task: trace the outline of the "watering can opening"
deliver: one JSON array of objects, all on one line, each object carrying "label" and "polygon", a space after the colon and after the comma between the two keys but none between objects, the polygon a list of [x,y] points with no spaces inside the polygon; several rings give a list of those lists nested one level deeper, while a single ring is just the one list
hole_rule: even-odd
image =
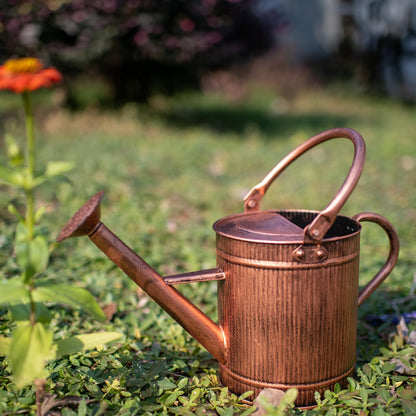
[{"label": "watering can opening", "polygon": [[[338,214],[333,224],[327,232],[324,237],[324,241],[328,239],[342,237],[350,235],[360,231],[362,226],[356,221],[348,217]],[[303,229],[312,223],[315,218],[319,215],[319,211],[295,210],[281,210],[276,212],[298,226]]]},{"label": "watering can opening", "polygon": [[[316,211],[300,210],[270,210],[268,211],[258,211],[235,214],[222,218],[214,223],[213,228],[215,232],[224,236],[237,240],[274,244],[297,243],[301,244],[304,240],[304,231],[320,213]],[[361,225],[352,219],[341,215],[337,215],[332,225],[324,236],[322,242],[343,237],[349,236],[361,230]]]}]

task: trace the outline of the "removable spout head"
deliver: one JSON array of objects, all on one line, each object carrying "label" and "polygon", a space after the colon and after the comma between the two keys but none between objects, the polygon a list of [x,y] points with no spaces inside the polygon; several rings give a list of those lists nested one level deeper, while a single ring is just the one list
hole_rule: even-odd
[{"label": "removable spout head", "polygon": [[87,235],[91,235],[97,228],[101,224],[100,219],[101,215],[100,202],[104,195],[103,191],[100,191],[91,198],[74,214],[61,231],[57,237],[56,241],[60,242],[68,238]]}]

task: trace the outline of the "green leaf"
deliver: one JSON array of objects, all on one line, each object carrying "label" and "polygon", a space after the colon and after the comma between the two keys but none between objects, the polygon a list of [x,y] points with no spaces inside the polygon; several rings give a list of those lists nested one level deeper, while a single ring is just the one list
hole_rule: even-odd
[{"label": "green leaf", "polygon": [[15,383],[19,389],[33,382],[34,378],[47,377],[47,372],[45,366],[46,361],[53,359],[55,355],[52,349],[52,340],[53,336],[52,331],[41,323],[37,322],[33,326],[28,322],[18,326],[13,335],[8,357],[11,365]]},{"label": "green leaf", "polygon": [[17,166],[22,165],[24,161],[24,157],[22,151],[21,151],[17,142],[14,138],[14,137],[9,134],[5,134],[5,139],[6,149],[8,156],[10,165],[15,166]]},{"label": "green leaf", "polygon": [[11,305],[21,303],[29,303],[29,292],[20,279],[13,278],[15,279],[4,280],[0,281],[0,304]]},{"label": "green leaf", "polygon": [[380,347],[380,352],[384,355],[382,356],[387,357],[389,358],[393,356],[393,352],[388,349],[384,347]]},{"label": "green leaf", "polygon": [[412,400],[402,399],[402,404],[405,416],[416,416],[416,405],[415,401]]},{"label": "green leaf", "polygon": [[86,416],[87,414],[87,408],[85,398],[82,398],[82,399],[79,404],[78,409],[78,416]]},{"label": "green leaf", "polygon": [[181,390],[177,390],[179,391],[175,391],[169,395],[166,399],[163,404],[166,406],[172,406],[174,403],[178,398],[180,396],[185,393]]},{"label": "green leaf", "polygon": [[0,356],[6,356],[9,354],[12,338],[8,337],[0,337]]},{"label": "green leaf", "polygon": [[383,409],[380,407],[378,407],[378,408],[372,411],[371,414],[373,416],[384,416],[389,414],[387,413],[385,413]]},{"label": "green leaf", "polygon": [[368,393],[367,389],[363,388],[360,391],[360,395],[363,402],[365,405],[368,401]]},{"label": "green leaf", "polygon": [[241,400],[243,400],[252,395],[253,395],[254,392],[252,391],[248,391],[240,395],[238,399]]},{"label": "green leaf", "polygon": [[8,208],[9,213],[10,213],[16,217],[19,221],[19,222],[24,224],[25,223],[25,219],[24,218],[13,204],[9,204],[7,208]]},{"label": "green leaf", "polygon": [[0,165],[0,183],[3,183],[10,186],[23,188],[25,183],[25,176],[23,172],[15,169],[10,168],[3,166]]},{"label": "green leaf", "polygon": [[396,363],[394,362],[387,362],[382,365],[381,370],[384,374],[391,373],[396,367]]},{"label": "green leaf", "polygon": [[199,388],[197,388],[193,390],[190,396],[189,401],[191,403],[195,402],[199,397],[201,393],[201,389]]},{"label": "green leaf", "polygon": [[361,406],[361,401],[360,401],[357,399],[348,399],[350,400],[345,400],[344,403],[348,406],[356,408],[360,408]]},{"label": "green leaf", "polygon": [[57,356],[59,357],[90,349],[94,349],[98,346],[112,342],[120,339],[123,335],[117,332],[101,332],[97,333],[79,335],[63,340],[56,341],[57,347]]},{"label": "green leaf", "polygon": [[46,203],[45,205],[41,206],[35,213],[34,220],[35,218],[35,223],[38,223],[42,217],[46,210],[48,206]]},{"label": "green leaf", "polygon": [[166,377],[161,380],[157,381],[157,383],[158,387],[162,390],[169,390],[174,389],[177,387],[176,384],[171,381]]},{"label": "green leaf", "polygon": [[277,408],[279,410],[283,413],[286,409],[294,403],[298,395],[298,390],[295,388],[289,388],[284,394]]},{"label": "green leaf", "polygon": [[26,283],[29,278],[42,271],[46,268],[49,260],[49,249],[47,241],[43,236],[38,235],[29,241],[20,241],[15,243],[16,253],[16,262],[22,268],[25,278]]},{"label": "green leaf", "polygon": [[183,389],[188,383],[188,379],[186,378],[184,378],[179,381],[177,386],[179,389]]},{"label": "green leaf", "polygon": [[85,289],[78,287],[61,284],[56,284],[48,282],[39,284],[33,292],[33,298],[38,301],[51,301],[64,304],[76,308],[81,308],[87,311],[96,319],[101,321],[105,321],[105,315],[90,292]]},{"label": "green leaf", "polygon": [[226,408],[217,408],[216,410],[220,416],[232,416],[234,415],[234,411],[233,406],[230,406]]},{"label": "green leaf", "polygon": [[45,182],[46,182],[47,178],[45,175],[39,175],[35,177],[26,176],[25,179],[24,184],[24,188],[27,190],[31,190],[35,188]]},{"label": "green leaf", "polygon": [[73,163],[64,161],[52,161],[47,163],[46,172],[45,171],[45,176],[49,178],[57,176],[72,170],[73,166]]},{"label": "green leaf", "polygon": [[257,409],[255,407],[251,407],[247,409],[239,416],[248,416],[255,412],[256,412]]},{"label": "green leaf", "polygon": [[399,351],[398,356],[411,355],[415,354],[416,352],[416,348],[410,346],[405,348],[404,348]]},{"label": "green leaf", "polygon": [[386,389],[382,387],[378,389],[377,392],[382,400],[385,402],[388,402],[391,397],[392,397],[389,391]]},{"label": "green leaf", "polygon": [[[8,307],[12,314],[13,320],[18,322],[21,321],[30,321],[31,307],[29,302],[25,303],[20,303],[8,306]],[[35,322],[49,323],[51,319],[50,313],[47,307],[43,304],[39,302],[34,303],[35,313]]]}]

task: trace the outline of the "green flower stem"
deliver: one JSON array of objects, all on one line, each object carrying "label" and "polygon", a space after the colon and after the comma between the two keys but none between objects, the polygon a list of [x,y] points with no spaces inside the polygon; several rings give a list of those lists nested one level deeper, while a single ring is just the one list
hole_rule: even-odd
[{"label": "green flower stem", "polygon": [[34,280],[32,276],[31,281],[29,284],[29,289],[30,309],[30,322],[33,327],[36,323],[36,309],[35,302],[33,298],[33,291],[35,287],[34,286]]},{"label": "green flower stem", "polygon": [[[33,187],[32,185],[35,174],[35,146],[33,110],[30,93],[26,91],[22,93],[23,103],[25,115],[26,135],[26,154],[27,176],[27,182],[25,187],[26,203],[26,213],[25,218],[27,237],[28,243],[32,241],[34,237],[35,216],[34,197]],[[30,322],[33,327],[36,322],[36,316],[35,303],[33,299],[34,281],[33,276],[31,276],[29,282],[30,314]],[[28,244],[28,250],[29,250],[30,245]],[[30,253],[28,253],[29,258]]]},{"label": "green flower stem", "polygon": [[34,128],[34,122],[33,111],[30,94],[30,93],[26,91],[22,93],[25,116],[26,130],[26,138],[27,142],[26,151],[26,160],[27,166],[28,184],[25,189],[26,199],[26,214],[25,218],[27,230],[28,241],[32,240],[34,236],[35,215],[34,204],[34,199],[32,183],[34,178],[35,170],[35,151]]}]

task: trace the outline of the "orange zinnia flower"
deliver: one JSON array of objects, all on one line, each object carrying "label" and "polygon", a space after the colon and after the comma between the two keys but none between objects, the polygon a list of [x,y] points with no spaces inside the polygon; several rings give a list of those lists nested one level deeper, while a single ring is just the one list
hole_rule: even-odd
[{"label": "orange zinnia flower", "polygon": [[42,88],[48,88],[61,81],[62,77],[61,73],[54,68],[48,68],[44,69],[41,61],[35,58],[22,58],[18,59],[11,59],[5,62],[4,65],[0,66],[0,89],[5,89],[10,90],[16,93],[21,93],[27,91],[33,91]]}]

